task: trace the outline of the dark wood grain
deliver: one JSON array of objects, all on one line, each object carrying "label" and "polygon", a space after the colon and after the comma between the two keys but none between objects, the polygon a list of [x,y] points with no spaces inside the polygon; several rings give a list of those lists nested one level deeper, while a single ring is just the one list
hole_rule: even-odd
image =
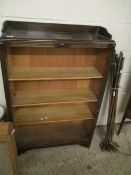
[{"label": "dark wood grain", "polygon": [[3,33],[1,40],[3,42],[5,42],[13,46],[29,46],[27,45],[34,46],[39,46],[54,47],[87,47],[91,48],[92,47],[96,48],[109,47],[113,44],[115,44],[115,42],[111,39],[112,37],[104,27],[96,26],[73,25],[62,24],[58,24],[38,23],[29,22],[9,21],[5,21],[2,31]]}]

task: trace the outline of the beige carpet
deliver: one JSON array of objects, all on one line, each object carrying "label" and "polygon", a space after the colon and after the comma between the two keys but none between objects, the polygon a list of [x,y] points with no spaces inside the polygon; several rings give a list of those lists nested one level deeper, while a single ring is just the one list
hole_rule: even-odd
[{"label": "beige carpet", "polygon": [[120,146],[119,151],[114,153],[112,153],[102,152],[99,147],[99,144],[102,138],[101,137],[103,132],[103,128],[101,127],[100,127],[96,129],[92,144],[90,149],[77,145],[67,146],[63,146],[47,148],[30,150],[23,154],[19,155],[20,171],[21,175],[106,175],[131,175],[131,124],[126,124],[126,125],[123,129],[121,135],[118,137],[115,136],[115,142],[117,142]]}]

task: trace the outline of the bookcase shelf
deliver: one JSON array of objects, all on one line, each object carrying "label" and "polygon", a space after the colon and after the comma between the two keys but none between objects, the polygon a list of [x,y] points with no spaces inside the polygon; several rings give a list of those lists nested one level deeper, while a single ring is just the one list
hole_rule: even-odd
[{"label": "bookcase shelf", "polygon": [[65,80],[89,79],[103,78],[102,74],[94,67],[13,67],[12,70],[9,75],[9,81],[34,81],[51,80]]},{"label": "bookcase shelf", "polygon": [[64,104],[60,106],[58,105],[53,105],[38,107],[20,108],[16,109],[14,113],[14,117],[15,125],[32,124],[42,123],[59,122],[71,121],[82,120],[88,120],[93,119],[93,116],[87,104]]},{"label": "bookcase shelf", "polygon": [[87,90],[88,89],[44,89],[46,90],[22,91],[17,91],[15,92],[15,96],[13,97],[13,101],[12,106],[15,107],[35,106],[38,106],[50,104],[57,104],[72,103],[76,103],[93,102],[97,102],[97,98],[91,89]]}]

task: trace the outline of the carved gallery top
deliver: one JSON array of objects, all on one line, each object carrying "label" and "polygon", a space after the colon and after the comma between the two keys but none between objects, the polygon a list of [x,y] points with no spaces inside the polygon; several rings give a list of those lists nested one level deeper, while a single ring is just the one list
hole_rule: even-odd
[{"label": "carved gallery top", "polygon": [[68,45],[74,47],[94,47],[99,48],[104,47],[110,47],[111,45],[115,46],[115,42],[112,39],[112,37],[104,27],[97,26],[77,25],[58,24],[40,23],[29,22],[9,21],[5,21],[3,27],[2,32],[1,43],[4,42],[12,44],[18,44],[23,46],[24,45],[32,45],[32,46],[36,44],[36,42],[42,45],[44,44],[53,45],[61,47],[68,47]]}]

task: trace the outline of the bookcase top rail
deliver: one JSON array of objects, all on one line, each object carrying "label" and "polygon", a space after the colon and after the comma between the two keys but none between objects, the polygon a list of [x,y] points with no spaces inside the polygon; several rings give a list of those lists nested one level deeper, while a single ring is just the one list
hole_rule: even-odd
[{"label": "bookcase top rail", "polygon": [[2,35],[0,39],[1,43],[8,43],[13,45],[14,46],[19,45],[26,46],[30,45],[35,46],[38,42],[42,46],[43,44],[47,45],[49,44],[50,45],[55,44],[55,46],[63,47],[67,47],[76,43],[78,45],[77,46],[81,44],[86,44],[86,47],[90,46],[91,47],[108,47],[112,45],[113,45],[114,47],[115,43],[112,39],[112,37],[104,27],[96,26],[80,25],[60,24],[39,23],[31,22],[10,21],[5,21],[3,24]]}]

